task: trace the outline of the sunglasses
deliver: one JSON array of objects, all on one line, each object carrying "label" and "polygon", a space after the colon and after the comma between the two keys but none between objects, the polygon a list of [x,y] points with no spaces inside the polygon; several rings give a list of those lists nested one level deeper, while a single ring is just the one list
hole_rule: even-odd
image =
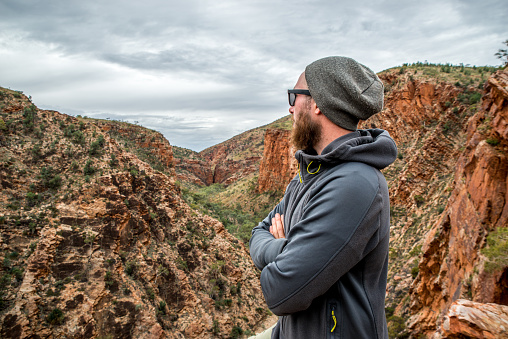
[{"label": "sunglasses", "polygon": [[288,98],[289,104],[290,106],[294,106],[296,98],[296,95],[299,94],[304,95],[311,96],[311,94],[309,90],[301,89],[288,89]]}]

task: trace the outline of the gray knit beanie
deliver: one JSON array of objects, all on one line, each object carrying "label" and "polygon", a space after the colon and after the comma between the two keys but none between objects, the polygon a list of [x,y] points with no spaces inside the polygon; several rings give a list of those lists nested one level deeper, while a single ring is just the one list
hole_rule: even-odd
[{"label": "gray knit beanie", "polygon": [[365,66],[348,57],[333,56],[320,59],[308,65],[305,70],[305,76],[310,93],[322,113],[335,124],[348,130],[356,131],[359,120],[365,120],[383,109],[384,87],[382,83],[375,73]]}]

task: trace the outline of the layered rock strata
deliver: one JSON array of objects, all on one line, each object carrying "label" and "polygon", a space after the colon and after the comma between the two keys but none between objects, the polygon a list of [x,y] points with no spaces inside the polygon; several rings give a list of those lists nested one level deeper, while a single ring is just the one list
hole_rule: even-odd
[{"label": "layered rock strata", "polygon": [[279,129],[269,129],[265,132],[264,145],[264,151],[262,160],[260,165],[258,181],[258,192],[262,193],[270,191],[284,191],[286,187],[297,173],[297,163],[294,156],[295,150],[290,143],[290,131]]},{"label": "layered rock strata", "polygon": [[470,118],[467,125],[467,139],[464,150],[457,162],[457,166],[454,176],[454,189],[443,213],[427,235],[422,249],[423,257],[419,264],[419,273],[411,288],[411,310],[413,315],[410,323],[413,333],[431,333],[446,320],[444,316],[450,311],[451,304],[462,297],[476,302],[507,304],[507,264],[491,272],[485,269],[485,258],[480,251],[485,248],[488,235],[497,229],[508,225],[508,160],[506,155],[508,148],[508,71],[499,71],[490,78],[485,88],[480,111]]}]

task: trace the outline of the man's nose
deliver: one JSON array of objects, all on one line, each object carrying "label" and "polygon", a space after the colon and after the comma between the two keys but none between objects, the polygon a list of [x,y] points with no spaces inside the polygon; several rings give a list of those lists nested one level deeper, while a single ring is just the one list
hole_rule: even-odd
[{"label": "man's nose", "polygon": [[290,114],[294,114],[294,106],[290,106],[289,109]]}]

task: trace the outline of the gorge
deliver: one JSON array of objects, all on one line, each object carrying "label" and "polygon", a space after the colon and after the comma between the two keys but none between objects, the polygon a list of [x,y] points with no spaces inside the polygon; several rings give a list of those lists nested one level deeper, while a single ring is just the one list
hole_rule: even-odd
[{"label": "gorge", "polygon": [[[69,116],[53,111],[40,110],[20,92],[0,88],[0,254],[2,261],[0,284],[0,325],[2,338],[133,338],[243,338],[276,321],[265,305],[258,281],[259,274],[250,260],[247,244],[249,231],[282,195],[286,185],[297,173],[288,136],[292,121],[288,115],[273,123],[241,134],[198,153],[171,145],[160,133],[128,123]],[[381,113],[361,124],[362,128],[385,128],[396,141],[400,152],[396,162],[384,170],[390,189],[392,220],[386,311],[391,338],[496,338],[508,335],[508,263],[506,259],[508,214],[508,71],[477,67],[452,67],[418,64],[394,68],[378,73],[385,85],[385,107]]]}]

